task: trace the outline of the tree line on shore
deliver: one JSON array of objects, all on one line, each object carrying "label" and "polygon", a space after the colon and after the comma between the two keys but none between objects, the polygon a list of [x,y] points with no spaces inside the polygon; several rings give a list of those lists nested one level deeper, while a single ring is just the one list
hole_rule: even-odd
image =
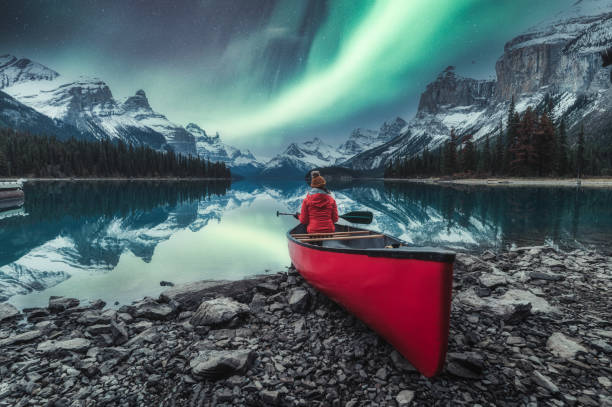
[{"label": "tree line on shore", "polygon": [[385,167],[384,178],[404,178],[428,176],[504,176],[527,177],[571,177],[612,175],[612,148],[601,149],[594,143],[585,142],[585,128],[581,125],[575,145],[571,147],[568,142],[566,124],[563,119],[556,125],[552,121],[551,106],[540,114],[530,107],[522,114],[516,113],[514,99],[510,105],[505,133],[501,121],[493,141],[487,134],[478,147],[470,135],[466,135],[460,141],[453,129],[448,140],[432,152],[426,149],[419,155],[397,159]]},{"label": "tree line on shore", "polygon": [[9,129],[0,129],[0,176],[11,177],[49,177],[53,178],[66,177],[140,177],[223,178],[228,180],[231,176],[230,169],[222,162],[211,162],[198,157],[186,156],[170,151],[157,151],[145,146],[133,146],[120,141],[115,142],[110,140],[94,141],[73,140],[61,141],[53,137],[34,135]]}]

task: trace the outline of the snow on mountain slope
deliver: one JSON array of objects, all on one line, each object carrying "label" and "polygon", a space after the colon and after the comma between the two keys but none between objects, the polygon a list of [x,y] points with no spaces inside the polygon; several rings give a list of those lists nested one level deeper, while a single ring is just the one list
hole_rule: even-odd
[{"label": "snow on mountain slope", "polygon": [[206,132],[194,123],[190,123],[184,128],[195,138],[197,153],[199,157],[215,162],[219,161],[223,162],[231,168],[232,173],[245,176],[252,175],[258,172],[263,166],[248,149],[244,151],[228,145],[222,142],[218,133],[214,136],[209,136]]},{"label": "snow on mountain slope", "polygon": [[11,55],[6,54],[0,56],[0,89],[10,86],[16,83],[37,80],[52,80],[59,76],[58,73],[42,65],[25,58],[19,59]]},{"label": "snow on mountain slope", "polygon": [[301,143],[291,143],[284,152],[276,156],[266,163],[259,175],[278,178],[290,178],[301,177],[308,171],[314,168],[331,166],[344,157],[338,150],[316,137],[312,140]]},{"label": "snow on mountain slope", "polygon": [[396,138],[407,124],[402,118],[398,117],[384,123],[378,131],[361,128],[355,129],[344,143],[340,144],[337,148],[325,143],[318,138],[298,144],[293,142],[283,153],[276,156],[265,165],[260,175],[267,176],[289,178],[301,177],[308,171],[314,168],[318,168],[334,166],[346,166],[345,163],[352,157],[362,152],[376,147]]},{"label": "snow on mountain slope", "polygon": [[11,56],[2,56],[0,60],[0,64],[4,61],[4,68],[0,67],[0,78],[3,82],[3,91],[10,95],[23,104],[56,121],[61,121],[76,128],[79,132],[90,135],[97,139],[118,139],[130,144],[146,145],[159,150],[169,147],[179,153],[196,155],[195,141],[192,135],[182,127],[171,122],[164,116],[153,111],[149,104],[145,92],[141,90],[121,104],[116,100],[107,84],[100,79],[83,77],[70,81],[44,66],[25,59],[18,60]]},{"label": "snow on mountain slope", "polygon": [[20,129],[35,134],[41,134],[53,136],[59,139],[80,138],[88,138],[75,128],[61,121],[56,121],[19,102],[8,94],[0,91],[0,128],[5,128]]},{"label": "snow on mountain slope", "polygon": [[601,67],[600,51],[612,43],[612,0],[583,0],[576,3],[567,11],[513,39],[506,44],[503,54],[496,64],[497,79],[486,81],[460,77],[451,66],[440,74],[435,81],[429,84],[421,96],[417,115],[401,130],[401,136],[384,144],[358,154],[341,165],[354,169],[382,171],[383,166],[394,160],[419,154],[426,148],[433,150],[449,138],[452,128],[458,136],[472,135],[477,142],[487,136],[494,136],[499,130],[500,122],[505,127],[509,102],[514,96],[517,112],[523,112],[529,106],[541,110],[548,99],[553,102],[553,118],[557,121],[563,118],[568,126],[570,137],[574,137],[582,122],[593,138],[604,140],[612,123],[612,92],[608,71]]},{"label": "snow on mountain slope", "polygon": [[366,150],[374,148],[387,142],[398,136],[407,123],[401,118],[398,117],[393,120],[384,123],[378,131],[358,128],[354,130],[348,140],[339,146],[337,150],[342,156],[335,164],[341,164],[352,157]]}]

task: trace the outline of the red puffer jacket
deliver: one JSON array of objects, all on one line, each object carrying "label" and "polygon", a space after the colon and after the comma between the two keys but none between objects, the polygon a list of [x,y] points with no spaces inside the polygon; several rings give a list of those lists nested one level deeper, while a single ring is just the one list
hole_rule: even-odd
[{"label": "red puffer jacket", "polygon": [[316,188],[312,188],[304,200],[302,206],[299,218],[300,223],[307,225],[307,233],[314,233],[335,232],[334,224],[338,221],[338,212],[336,203],[333,197],[327,192],[321,189]]}]

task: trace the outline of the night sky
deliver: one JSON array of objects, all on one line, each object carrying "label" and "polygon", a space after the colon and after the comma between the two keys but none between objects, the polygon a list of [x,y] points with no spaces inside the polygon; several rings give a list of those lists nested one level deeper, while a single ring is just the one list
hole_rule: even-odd
[{"label": "night sky", "polygon": [[134,0],[112,1],[76,0],[3,0],[0,15],[0,53],[33,59],[69,78],[81,75],[99,77],[109,84],[116,98],[128,97],[140,88],[145,90],[154,109],[181,125],[194,121],[209,132],[219,131],[226,141],[268,156],[290,141],[318,136],[331,143],[339,143],[356,127],[378,128],[383,121],[399,115],[408,120],[414,113],[420,93],[447,65],[456,65],[459,74],[481,78],[494,76],[494,63],[502,53],[504,43],[525,29],[571,5],[575,0],[196,0]]}]

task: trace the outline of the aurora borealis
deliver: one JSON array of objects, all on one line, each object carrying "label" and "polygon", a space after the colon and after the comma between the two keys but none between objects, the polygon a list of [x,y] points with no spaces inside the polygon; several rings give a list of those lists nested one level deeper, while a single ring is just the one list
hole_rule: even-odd
[{"label": "aurora borealis", "polygon": [[227,141],[261,151],[303,138],[318,136],[331,143],[341,140],[355,127],[378,127],[383,121],[398,115],[409,119],[426,84],[448,65],[456,65],[460,74],[484,78],[494,75],[494,62],[503,52],[503,44],[526,28],[570,5],[575,0],[327,0],[189,0],[177,1],[9,0],[6,12],[0,13],[0,26],[5,27],[0,52],[36,60],[68,77],[82,75],[99,77],[109,84],[116,97],[126,97],[143,88],[154,108],[179,124],[194,122],[211,132],[219,131]]}]

